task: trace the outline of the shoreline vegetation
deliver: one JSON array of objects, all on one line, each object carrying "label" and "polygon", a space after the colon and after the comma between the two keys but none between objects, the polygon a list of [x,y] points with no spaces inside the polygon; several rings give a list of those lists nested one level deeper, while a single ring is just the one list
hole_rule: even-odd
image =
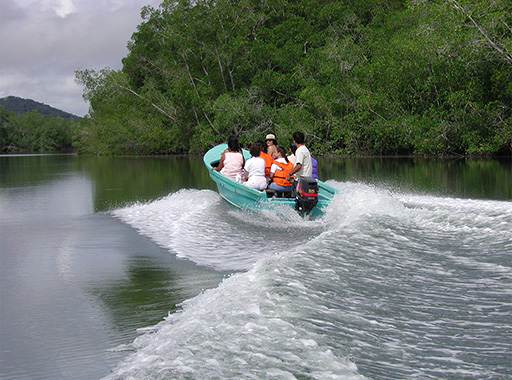
[{"label": "shoreline vegetation", "polygon": [[[19,109],[13,108],[11,102],[0,104],[0,153],[4,154],[15,153],[47,153],[54,152],[65,153],[74,152],[73,141],[73,135],[79,128],[80,122],[79,118],[48,106],[49,111],[44,109],[45,114],[41,113],[41,109],[33,107],[42,104],[30,100],[11,97],[1,99],[1,100],[12,99],[13,103],[29,105],[27,109]],[[11,109],[15,109],[15,111],[8,111],[7,106]]]},{"label": "shoreline vegetation", "polygon": [[[301,0],[200,0],[163,1],[159,8],[144,7],[141,12],[143,20],[129,42],[122,69],[83,69],[75,72],[75,81],[84,87],[83,97],[90,103],[89,113],[71,128],[72,146],[79,155],[158,155],[199,154],[234,134],[245,147],[269,133],[275,134],[279,145],[287,147],[295,130],[305,132],[307,146],[316,156],[510,157],[512,153],[512,3],[508,0],[457,0],[421,1],[413,0],[323,1]],[[12,128],[2,115],[2,136]]]}]

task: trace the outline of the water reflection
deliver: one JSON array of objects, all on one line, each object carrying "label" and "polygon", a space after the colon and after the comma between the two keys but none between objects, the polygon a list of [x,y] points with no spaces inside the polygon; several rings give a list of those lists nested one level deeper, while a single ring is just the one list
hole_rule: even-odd
[{"label": "water reflection", "polygon": [[174,312],[184,300],[196,296],[207,286],[219,282],[223,275],[187,264],[171,258],[159,263],[155,258],[144,256],[134,256],[126,264],[126,268],[123,277],[109,283],[93,284],[89,288],[89,292],[97,298],[105,311],[109,316],[112,324],[120,335],[130,334],[137,328],[152,326],[159,322],[170,312]]},{"label": "water reflection", "polygon": [[121,207],[134,202],[147,202],[184,188],[215,189],[203,165],[201,157],[195,156],[181,156],[179,157],[81,157],[76,161],[77,169],[87,174],[95,184],[94,203],[96,211],[103,211]]},{"label": "water reflection", "polygon": [[493,160],[405,158],[394,157],[370,157],[366,158],[319,158],[319,175],[321,179],[334,179],[342,181],[359,181],[393,187],[405,191],[420,192],[454,197],[505,200],[512,200],[512,163],[511,159]]},{"label": "water reflection", "polygon": [[11,187],[35,185],[50,181],[55,181],[61,176],[73,169],[73,165],[77,158],[72,155],[0,155],[0,185],[3,187]]}]

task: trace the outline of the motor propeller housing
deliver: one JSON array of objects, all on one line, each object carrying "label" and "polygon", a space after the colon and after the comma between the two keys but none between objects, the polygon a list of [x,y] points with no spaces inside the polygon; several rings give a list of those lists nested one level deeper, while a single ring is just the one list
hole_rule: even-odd
[{"label": "motor propeller housing", "polygon": [[301,177],[297,183],[296,187],[295,204],[295,208],[298,213],[302,216],[308,215],[318,202],[318,183],[316,179],[312,177]]}]

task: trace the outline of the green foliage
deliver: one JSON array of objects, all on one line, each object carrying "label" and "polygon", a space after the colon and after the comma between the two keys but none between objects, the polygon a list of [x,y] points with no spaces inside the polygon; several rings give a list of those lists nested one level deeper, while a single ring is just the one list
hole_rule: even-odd
[{"label": "green foliage", "polygon": [[324,1],[302,0],[198,0],[165,0],[157,10],[146,6],[142,12],[144,20],[133,35],[121,70],[84,70],[76,73],[77,82],[84,86],[84,98],[90,101],[91,109],[75,137],[75,144],[79,152],[93,154],[141,154],[198,153],[234,134],[246,145],[269,132],[275,133],[280,143],[287,145],[294,130],[304,130],[309,146],[317,153],[450,155],[457,154],[510,154],[512,149],[512,3],[508,0],[495,0],[491,3],[481,0],[420,1],[412,0]]},{"label": "green foliage", "polygon": [[55,116],[67,120],[71,119],[76,120],[80,118],[74,115],[52,107],[42,103],[29,99],[25,99],[13,96],[7,96],[9,97],[0,98],[0,106],[4,106],[6,110],[15,114],[20,115],[24,113],[32,111],[36,111],[41,114],[47,116]]},{"label": "green foliage", "polygon": [[0,148],[2,152],[20,152],[24,151],[33,152],[72,151],[72,135],[78,124],[76,120],[65,120],[59,117],[53,116],[45,116],[36,111],[27,112],[20,115],[8,112],[3,106],[0,106]]}]

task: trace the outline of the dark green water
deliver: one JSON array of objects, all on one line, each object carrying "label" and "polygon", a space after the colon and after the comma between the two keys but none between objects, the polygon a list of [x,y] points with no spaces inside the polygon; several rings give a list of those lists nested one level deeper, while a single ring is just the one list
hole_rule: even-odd
[{"label": "dark green water", "polygon": [[[111,215],[109,211],[138,202],[146,203],[183,189],[215,189],[199,157],[125,158],[79,157],[71,155],[0,156],[0,350],[0,378],[5,379],[92,379],[104,377],[126,354],[122,348],[138,336],[137,329],[152,326],[177,309],[176,305],[198,294],[204,289],[213,288],[228,274],[197,266],[186,260],[177,259],[172,251],[153,242]],[[512,166],[510,161],[434,160],[379,158],[319,158],[319,178],[347,182],[363,182],[406,192],[421,193],[458,198],[512,200]]]},{"label": "dark green water", "polygon": [[387,186],[404,191],[427,193],[442,196],[481,199],[512,200],[512,165],[510,159],[496,160],[467,160],[463,159],[445,160],[414,158],[331,158],[325,159],[319,158],[319,172],[320,178],[330,178],[342,181],[360,181]]}]

